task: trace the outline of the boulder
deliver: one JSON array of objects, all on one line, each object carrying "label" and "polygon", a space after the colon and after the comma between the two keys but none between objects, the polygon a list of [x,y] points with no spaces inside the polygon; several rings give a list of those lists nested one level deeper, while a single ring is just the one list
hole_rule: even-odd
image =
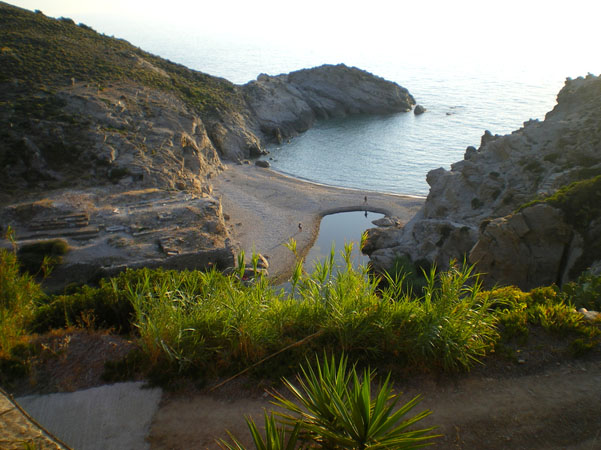
[{"label": "boulder", "polygon": [[256,166],[259,167],[264,168],[268,168],[271,166],[269,162],[264,160],[257,160],[255,163]]},{"label": "boulder", "polygon": [[394,217],[384,217],[382,218],[371,221],[373,222],[371,223],[379,227],[392,227],[396,226],[397,227],[402,225],[402,224],[398,218]]},{"label": "boulder", "polygon": [[529,290],[535,287],[554,283],[561,284],[575,260],[571,255],[579,256],[582,252],[582,238],[565,222],[561,211],[545,204],[538,204],[523,210],[519,213],[496,219],[482,227],[478,240],[469,255],[470,262],[478,264],[478,271],[483,273],[485,282],[489,286],[496,284],[514,284],[524,290]]},{"label": "boulder", "polygon": [[583,317],[586,320],[591,322],[601,320],[601,314],[597,311],[590,311],[585,308],[581,308],[577,310]]},{"label": "boulder", "polygon": [[419,104],[415,106],[414,111],[414,115],[420,115],[426,112],[427,111],[426,108]]},{"label": "boulder", "polygon": [[393,244],[399,237],[401,230],[400,228],[372,228],[367,230],[367,237],[363,244],[361,251],[365,254],[369,255],[379,248],[386,248],[392,246]]}]

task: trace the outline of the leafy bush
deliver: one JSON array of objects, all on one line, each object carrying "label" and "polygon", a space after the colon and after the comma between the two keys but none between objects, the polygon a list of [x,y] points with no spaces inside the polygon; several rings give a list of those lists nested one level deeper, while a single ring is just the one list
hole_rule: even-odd
[{"label": "leafy bush", "polygon": [[334,268],[332,261],[326,262],[310,274],[299,274],[292,297],[276,292],[261,276],[249,285],[235,275],[227,276],[215,271],[205,273],[150,270],[129,271],[121,275],[117,292],[133,306],[133,320],[141,349],[147,355],[151,367],[160,367],[162,373],[177,376],[203,373],[208,376],[240,370],[276,353],[286,347],[302,341],[302,345],[262,365],[263,374],[281,374],[293,368],[304,356],[319,348],[345,352],[365,361],[394,361],[398,364],[437,367],[446,370],[467,369],[491,348],[497,338],[495,319],[489,304],[478,297],[479,286],[469,268],[457,268],[438,274],[432,271],[423,297],[414,299],[404,294],[402,285],[391,283],[384,289],[379,289],[377,280],[368,278],[364,270],[354,270],[348,261],[346,267]]},{"label": "leafy bush", "polygon": [[566,283],[562,288],[563,293],[576,308],[585,308],[589,310],[601,311],[601,276],[597,275],[597,276],[585,272],[574,282]]},{"label": "leafy bush", "polygon": [[473,267],[451,263],[450,270],[439,272],[433,267],[425,274],[423,290],[416,296],[407,289],[406,276],[378,278],[369,276],[365,268],[353,269],[347,249],[343,266],[336,266],[333,257],[317,265],[311,274],[303,272],[301,259],[293,276],[291,294],[275,290],[260,273],[251,280],[245,280],[238,271],[229,276],[216,271],[129,270],[94,287],[84,286],[69,294],[45,298],[38,284],[28,275],[18,274],[16,254],[3,250],[0,267],[1,343],[5,356],[11,357],[10,349],[20,343],[27,332],[42,332],[66,326],[105,328],[132,334],[140,347],[137,354],[112,368],[113,376],[139,370],[156,383],[165,384],[182,377],[192,377],[199,383],[208,378],[252,368],[251,375],[273,377],[288,376],[306,356],[321,350],[336,354],[343,352],[361,363],[446,371],[468,370],[497,346],[501,340],[527,339],[530,328],[537,326],[573,339],[575,353],[597,346],[600,331],[574,311],[571,298],[587,298],[588,292],[596,292],[598,280],[585,278],[568,293],[554,287],[540,288],[527,294],[514,287],[483,291]]},{"label": "leafy bush", "polygon": [[[290,433],[283,426],[279,426],[274,417],[273,413],[268,414],[264,411],[264,421],[265,439],[261,434],[258,427],[252,419],[246,417],[246,422],[250,432],[254,445],[257,450],[293,450],[307,448],[300,443],[299,435],[301,424],[297,423]],[[233,442],[232,444],[222,440],[218,442],[221,448],[229,450],[245,450],[244,445],[234,436],[230,433],[230,437]]]},{"label": "leafy bush", "polygon": [[420,260],[413,262],[409,256],[401,255],[394,260],[392,269],[384,275],[384,283],[400,285],[404,286],[402,293],[411,297],[416,296],[420,296],[423,292],[423,290],[427,284],[426,279],[426,274],[431,270],[431,264],[426,260]]},{"label": "leafy bush", "polygon": [[38,274],[41,271],[48,271],[55,265],[62,263],[62,256],[69,252],[69,247],[66,241],[62,239],[52,239],[54,240],[41,241],[21,246],[17,252],[17,256],[24,270],[34,275]]},{"label": "leafy bush", "polygon": [[132,305],[119,287],[119,277],[110,281],[102,280],[98,288],[84,286],[69,295],[59,295],[54,297],[47,303],[40,306],[29,324],[30,330],[37,333],[42,333],[53,329],[74,326],[102,329],[111,329],[125,334],[131,330],[133,311]]},{"label": "leafy bush", "polygon": [[500,327],[500,346],[515,339],[522,345],[526,342],[532,327],[541,327],[547,331],[557,335],[561,335],[570,339],[575,353],[580,354],[597,346],[599,342],[601,332],[592,324],[586,323],[580,314],[575,311],[573,299],[590,289],[591,285],[572,283],[562,291],[555,286],[541,287],[525,293],[513,286],[495,289],[491,291],[483,292],[479,295],[487,296],[497,311],[498,323]]}]

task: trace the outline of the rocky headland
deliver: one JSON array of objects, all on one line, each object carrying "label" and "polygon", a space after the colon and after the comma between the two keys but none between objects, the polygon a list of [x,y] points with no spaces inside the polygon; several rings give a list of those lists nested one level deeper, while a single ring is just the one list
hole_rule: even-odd
[{"label": "rocky headland", "polygon": [[359,69],[340,65],[319,67],[276,76],[260,75],[257,80],[242,86],[183,67],[150,54],[122,40],[98,34],[89,27],[66,18],[54,19],[0,2],[0,134],[0,221],[3,233],[10,227],[15,230],[18,247],[56,239],[65,242],[69,249],[52,273],[57,287],[71,281],[85,282],[127,267],[205,268],[213,265],[223,268],[233,265],[238,247],[233,243],[220,200],[212,193],[212,183],[227,161],[239,161],[265,153],[264,146],[269,141],[286,139],[308,129],[316,119],[364,113],[381,114],[410,110],[416,102],[404,88]]},{"label": "rocky headland", "polygon": [[532,120],[509,135],[493,136],[488,130],[482,137],[479,148],[467,147],[463,160],[452,165],[450,170],[439,168],[428,172],[429,195],[423,207],[406,226],[373,230],[367,248],[375,267],[380,270],[392,267],[396,258],[405,256],[421,266],[434,263],[439,267],[448,267],[450,260],[466,258],[485,274],[487,284],[514,284],[524,289],[555,283],[560,284],[577,276],[601,257],[599,238],[601,234],[601,126],[601,78],[590,75],[585,78],[568,79],[557,97],[557,105],[546,116],[544,121]]},{"label": "rocky headland", "polygon": [[276,76],[261,74],[257,79],[243,86],[245,98],[258,121],[265,136],[280,142],[285,139],[307,130],[312,126],[316,119],[324,119],[336,117],[342,117],[353,114],[383,114],[410,111],[415,104],[415,100],[408,91],[397,84],[380,78],[360,69],[339,64],[335,66],[326,65],[312,69],[307,69]]}]

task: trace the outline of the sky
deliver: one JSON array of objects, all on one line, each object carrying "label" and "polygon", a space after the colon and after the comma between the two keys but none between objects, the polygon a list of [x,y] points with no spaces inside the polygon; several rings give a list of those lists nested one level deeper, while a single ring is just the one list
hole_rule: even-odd
[{"label": "sky", "polygon": [[366,0],[359,1],[297,0],[293,2],[284,0],[207,0],[160,0],[109,0],[97,1],[75,0],[8,0],[12,4],[33,10],[38,9],[52,17],[64,16],[88,24],[100,32],[128,39],[128,30],[136,28],[174,38],[188,30],[231,39],[271,38],[295,46],[330,45],[342,42],[358,51],[371,51],[382,43],[388,48],[394,47],[400,56],[437,58],[460,64],[469,60],[483,64],[509,60],[512,64],[561,66],[568,76],[601,73],[601,59],[598,55],[600,5],[597,0],[573,0],[569,2],[552,0],[478,0],[414,0],[410,1]]}]

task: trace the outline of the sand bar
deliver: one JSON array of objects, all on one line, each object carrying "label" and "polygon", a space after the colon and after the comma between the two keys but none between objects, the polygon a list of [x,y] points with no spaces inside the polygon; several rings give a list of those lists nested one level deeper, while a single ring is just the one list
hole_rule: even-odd
[{"label": "sand bar", "polygon": [[[224,213],[229,217],[228,223],[231,227],[231,232],[234,239],[249,258],[253,250],[268,257],[270,277],[279,282],[288,276],[294,263],[294,256],[284,245],[291,237],[296,240],[299,253],[303,255],[307,253],[317,236],[321,219],[325,215],[337,212],[360,210],[367,210],[397,217],[403,221],[408,221],[421,207],[426,199],[422,197],[410,196],[334,187],[314,183],[287,176],[272,170],[249,165],[228,164],[225,171],[213,180],[214,194],[221,199]],[[300,222],[303,230],[298,230]]]}]

